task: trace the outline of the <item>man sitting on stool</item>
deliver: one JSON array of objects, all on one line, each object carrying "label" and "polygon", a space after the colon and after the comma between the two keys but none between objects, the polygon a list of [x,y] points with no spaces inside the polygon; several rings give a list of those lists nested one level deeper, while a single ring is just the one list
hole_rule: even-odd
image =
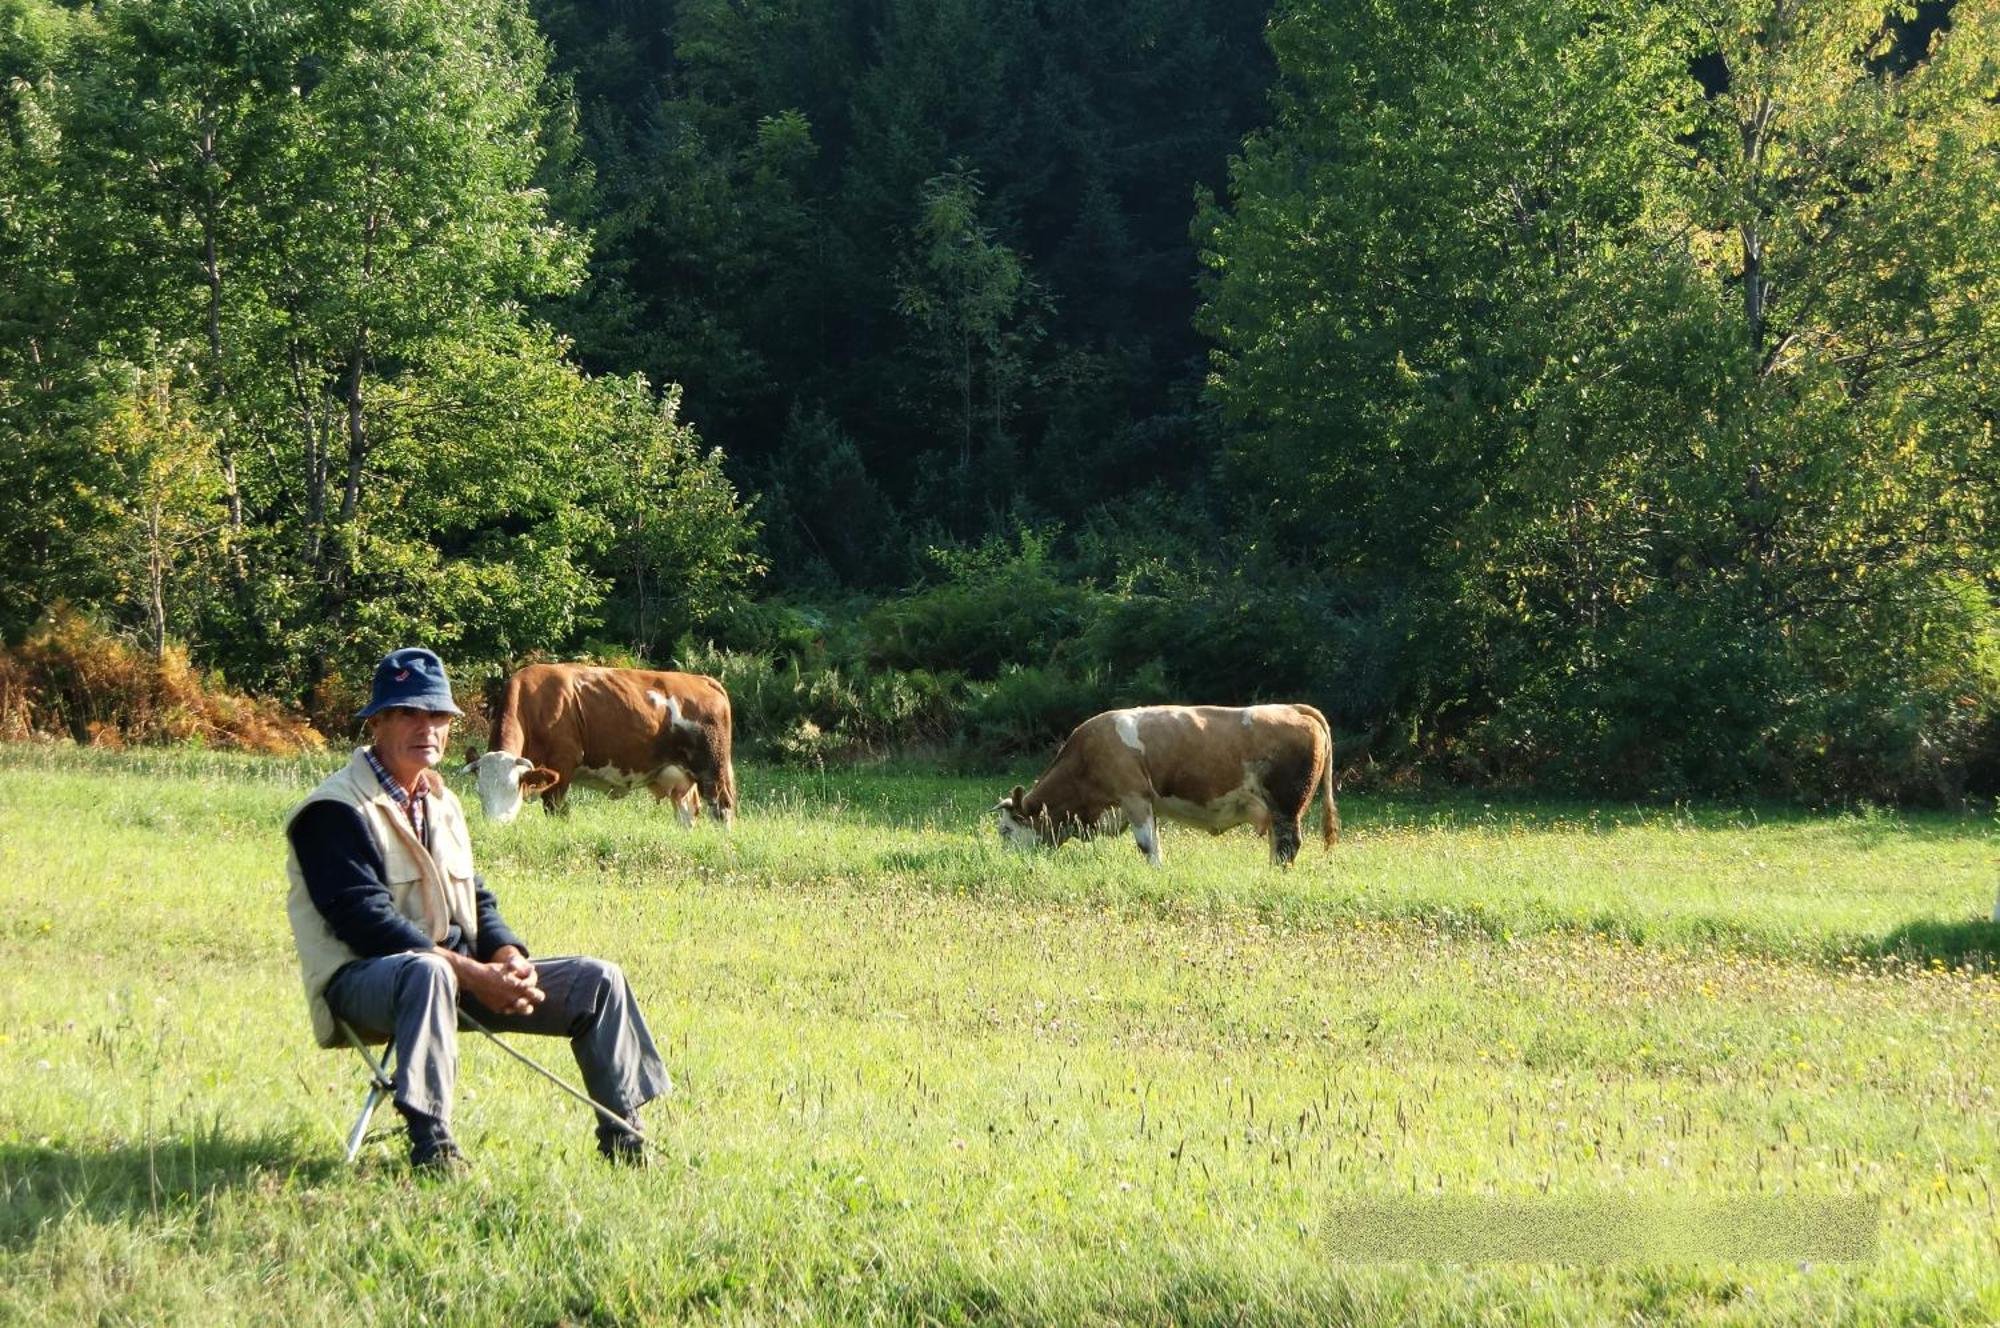
[{"label": "man sitting on stool", "polygon": [[467,1165],[450,1132],[460,1007],[493,1030],[568,1036],[589,1096],[622,1116],[625,1126],[598,1117],[597,1148],[612,1162],[644,1163],[637,1111],[671,1086],[646,1025],[618,966],[584,956],[535,961],[501,918],[495,897],[475,871],[460,802],[433,769],[445,755],[456,707],[441,660],[427,649],[403,649],[387,655],[376,668],[370,702],[358,715],[367,721],[373,743],[318,786],[289,816],[289,913],[316,1037],[321,1046],[341,1045],[340,1020],[364,1037],[392,1039],[397,1052],[392,1099],[408,1124],[413,1165],[450,1174]]}]

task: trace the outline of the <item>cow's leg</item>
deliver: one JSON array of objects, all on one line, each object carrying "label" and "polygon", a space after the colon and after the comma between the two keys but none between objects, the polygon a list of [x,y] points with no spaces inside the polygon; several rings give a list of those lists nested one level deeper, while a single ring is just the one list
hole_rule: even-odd
[{"label": "cow's leg", "polygon": [[1321,769],[1316,746],[1285,753],[1271,761],[1261,776],[1256,816],[1261,826],[1268,826],[1271,862],[1281,867],[1288,867],[1297,856],[1301,843],[1301,823],[1310,806]]},{"label": "cow's leg", "polygon": [[1160,846],[1158,821],[1150,801],[1128,799],[1121,806],[1132,828],[1136,845],[1149,864],[1156,867],[1164,864]]},{"label": "cow's leg", "polygon": [[698,786],[691,781],[683,782],[679,773],[675,772],[672,777],[653,780],[648,786],[657,801],[672,801],[677,820],[683,828],[690,828],[698,818],[701,800]]},{"label": "cow's leg", "polygon": [[1290,816],[1278,815],[1270,819],[1270,850],[1272,863],[1281,867],[1288,867],[1298,855],[1301,842],[1300,818],[1296,815]]},{"label": "cow's leg", "polygon": [[733,822],[733,779],[725,774],[702,780],[698,785],[702,797],[706,799],[710,817],[727,830]]},{"label": "cow's leg", "polygon": [[566,776],[549,788],[542,796],[543,806],[546,814],[568,816],[566,797],[572,783]]}]

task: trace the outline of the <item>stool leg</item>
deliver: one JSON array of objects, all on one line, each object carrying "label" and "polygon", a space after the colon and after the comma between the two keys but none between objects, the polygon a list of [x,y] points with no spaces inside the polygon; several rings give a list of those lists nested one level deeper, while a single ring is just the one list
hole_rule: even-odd
[{"label": "stool leg", "polygon": [[342,1020],[339,1028],[367,1064],[370,1074],[370,1082],[359,1114],[347,1140],[343,1160],[344,1164],[353,1164],[365,1139],[370,1121],[381,1101],[393,1092],[393,1071],[395,1052],[391,1045],[379,1063],[352,1029]]},{"label": "stool leg", "polygon": [[365,1138],[370,1121],[379,1103],[386,1094],[378,1084],[370,1083],[359,1114],[347,1140],[343,1160],[344,1164],[353,1164]]}]

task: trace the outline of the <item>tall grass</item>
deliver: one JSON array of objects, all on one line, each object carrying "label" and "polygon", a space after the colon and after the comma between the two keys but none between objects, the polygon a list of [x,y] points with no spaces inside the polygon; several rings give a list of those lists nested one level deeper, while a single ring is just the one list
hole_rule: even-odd
[{"label": "tall grass", "polygon": [[[665,1165],[636,1175],[600,1167],[582,1114],[487,1046],[468,1041],[459,1124],[477,1168],[457,1186],[412,1185],[388,1140],[343,1171],[337,1147],[362,1086],[354,1057],[310,1047],[283,918],[279,816],[328,762],[0,747],[0,1306],[0,1321],[622,1323],[793,1319],[931,1322],[1984,1322],[2000,1316],[1994,1195],[2000,996],[1989,923],[1996,843],[1984,823],[1949,819],[1346,799],[1346,842],[1279,874],[1250,836],[1167,832],[1165,870],[1147,870],[1125,838],[1019,858],[997,847],[986,812],[1006,779],[750,771],[737,831],[683,830],[641,800],[578,799],[572,816],[473,827],[482,864],[516,927],[542,953],[589,950],[623,963],[668,1054],[678,1091],[649,1114]],[[1323,1238],[1328,1206],[1347,1197],[1860,1194],[1885,1198],[1878,1258],[1856,1265],[1435,1266],[1342,1264]],[[561,1069],[559,1044],[520,1043]]]}]

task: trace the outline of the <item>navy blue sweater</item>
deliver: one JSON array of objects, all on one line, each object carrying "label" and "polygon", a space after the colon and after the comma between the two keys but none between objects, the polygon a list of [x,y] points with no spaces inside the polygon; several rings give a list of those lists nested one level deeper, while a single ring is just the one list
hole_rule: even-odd
[{"label": "navy blue sweater", "polygon": [[[386,883],[386,866],[359,810],[337,802],[321,801],[310,804],[291,823],[289,834],[311,899],[337,939],[360,957],[369,958],[434,947],[429,935],[396,909]],[[504,944],[528,952],[502,919],[494,896],[481,877],[475,877],[478,934],[476,946],[468,945],[456,923],[448,924],[446,937],[435,945],[486,962]]]}]

